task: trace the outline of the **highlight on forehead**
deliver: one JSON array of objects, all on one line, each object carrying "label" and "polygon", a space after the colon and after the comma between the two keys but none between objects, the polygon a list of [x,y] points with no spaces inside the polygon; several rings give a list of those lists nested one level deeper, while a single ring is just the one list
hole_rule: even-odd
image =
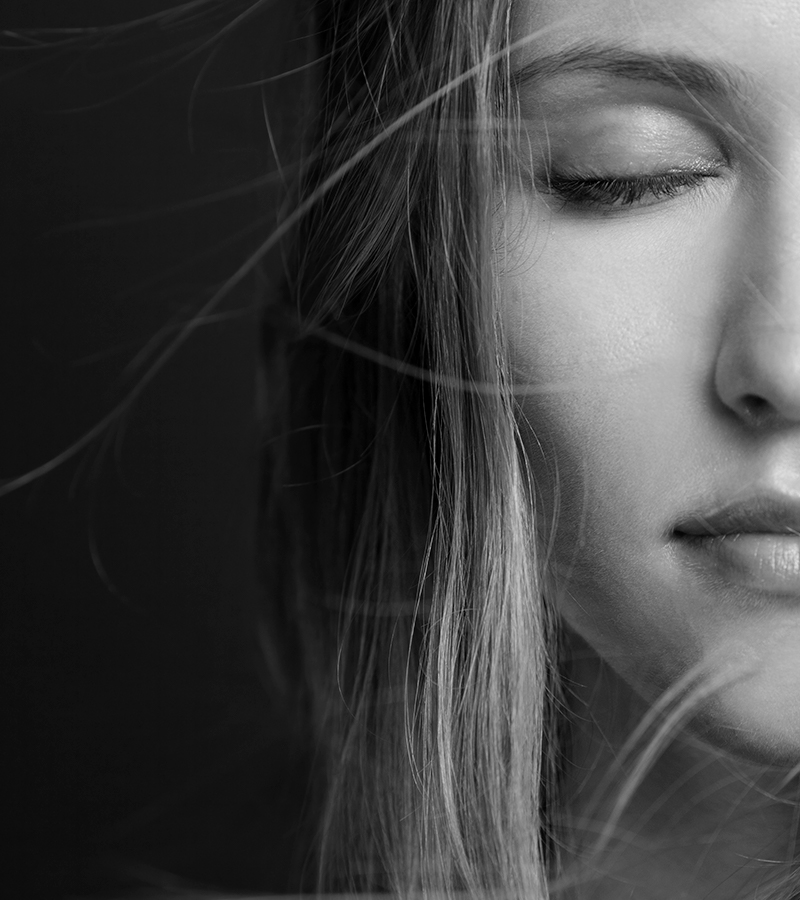
[{"label": "highlight on forehead", "polygon": [[582,42],[530,60],[512,72],[515,87],[571,72],[584,72],[635,81],[647,81],[709,97],[729,97],[743,93],[748,79],[742,72],[721,62],[707,62],[683,55],[639,50],[619,45],[610,45],[588,42]]}]

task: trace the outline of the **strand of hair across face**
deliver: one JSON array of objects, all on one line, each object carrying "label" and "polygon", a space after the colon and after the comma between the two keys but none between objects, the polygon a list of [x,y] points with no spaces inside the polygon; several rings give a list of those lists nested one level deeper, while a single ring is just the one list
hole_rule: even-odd
[{"label": "strand of hair across face", "polygon": [[[88,447],[126,414],[161,370],[199,327],[276,246],[281,243],[330,190],[388,139],[425,110],[459,86],[475,76],[486,63],[479,63],[457,76],[385,126],[383,131],[358,150],[307,197],[296,206],[266,240],[255,250],[182,328],[173,340],[156,358],[120,402],[79,438],[49,460],[21,475],[0,480],[0,498],[31,483],[55,470]],[[513,47],[496,52],[491,61],[496,62],[514,50],[521,48],[543,36],[548,30],[544,28],[518,41]],[[376,353],[375,360],[390,365],[398,364],[376,352],[363,348],[365,352]],[[414,373],[424,380],[430,380],[423,370]]]}]

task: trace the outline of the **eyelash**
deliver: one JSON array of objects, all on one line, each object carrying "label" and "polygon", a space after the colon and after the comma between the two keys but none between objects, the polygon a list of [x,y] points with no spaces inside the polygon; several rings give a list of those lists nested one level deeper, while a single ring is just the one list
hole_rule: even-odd
[{"label": "eyelash", "polygon": [[544,180],[541,188],[545,194],[554,195],[570,206],[585,209],[614,209],[637,206],[646,206],[674,198],[689,190],[699,187],[706,179],[719,177],[719,172],[689,170],[638,176],[602,177],[550,172]]}]

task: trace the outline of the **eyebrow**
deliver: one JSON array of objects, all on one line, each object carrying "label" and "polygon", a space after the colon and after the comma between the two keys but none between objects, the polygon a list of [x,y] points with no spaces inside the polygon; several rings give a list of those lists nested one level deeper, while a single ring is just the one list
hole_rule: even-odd
[{"label": "eyebrow", "polygon": [[742,93],[746,79],[743,73],[722,63],[704,63],[690,57],[665,53],[646,53],[619,46],[608,46],[591,43],[582,43],[533,60],[512,73],[512,79],[517,87],[532,81],[538,81],[568,72],[589,72],[627,80],[650,82],[710,97],[724,97]]}]

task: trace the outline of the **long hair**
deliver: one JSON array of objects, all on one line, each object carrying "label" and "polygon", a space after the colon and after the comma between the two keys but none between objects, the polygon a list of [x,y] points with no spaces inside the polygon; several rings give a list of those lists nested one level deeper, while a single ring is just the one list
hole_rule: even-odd
[{"label": "long hair", "polygon": [[544,898],[551,858],[548,813],[553,807],[554,628],[542,595],[536,550],[533,493],[520,442],[491,264],[493,199],[505,175],[502,122],[509,122],[508,0],[341,0],[316,4],[311,27],[317,36],[319,104],[294,202],[304,213],[288,255],[284,297],[267,311],[268,381],[282,410],[270,420],[264,529],[270,582],[294,640],[287,655],[300,662],[307,708],[321,754],[323,808],[317,837],[319,886],[328,890],[475,891],[501,887],[507,893]]}]

